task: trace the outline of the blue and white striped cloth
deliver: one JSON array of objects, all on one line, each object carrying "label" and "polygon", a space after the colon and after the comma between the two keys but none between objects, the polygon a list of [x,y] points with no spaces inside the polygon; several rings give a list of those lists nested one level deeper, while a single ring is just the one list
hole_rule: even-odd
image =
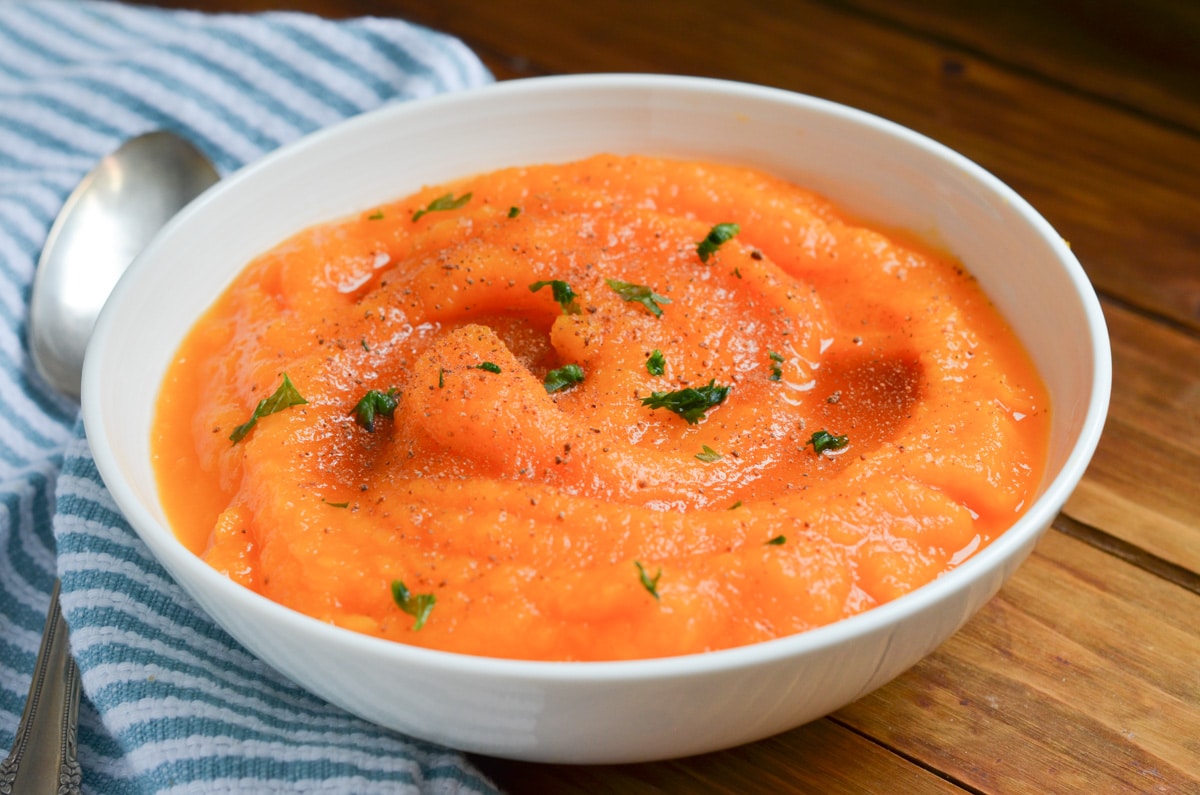
[{"label": "blue and white striped cloth", "polygon": [[460,754],[381,730],[311,696],[253,658],[213,624],[159,568],[116,510],[97,474],[73,404],[57,396],[34,373],[26,346],[27,308],[36,260],[54,216],[77,181],[103,156],[135,133],[170,127],[195,141],[225,174],[289,140],[383,103],[485,84],[492,79],[478,59],[457,40],[395,20],[363,19],[336,23],[302,15],[223,16],[141,9],[108,3],[0,0],[0,757],[10,748],[28,689],[53,580],[62,576],[62,602],[84,683],[78,748],[86,793],[232,792],[477,793],[495,790]]}]

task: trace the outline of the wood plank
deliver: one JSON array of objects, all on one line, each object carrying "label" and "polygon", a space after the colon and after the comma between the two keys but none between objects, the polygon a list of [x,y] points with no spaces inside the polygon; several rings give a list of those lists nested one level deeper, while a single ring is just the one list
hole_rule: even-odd
[{"label": "wood plank", "polygon": [[772,795],[788,792],[819,792],[825,795],[858,795],[862,793],[886,791],[916,795],[963,795],[964,790],[829,720],[820,720],[770,739],[722,752],[657,763],[613,766],[538,765],[477,757],[473,759],[507,792],[516,795],[550,793],[633,795],[686,792],[692,795]]},{"label": "wood plank", "polygon": [[1104,553],[1117,558],[1159,578],[1200,596],[1200,575],[1184,567],[1152,554],[1137,546],[1096,528],[1073,519],[1065,513],[1060,513],[1054,523],[1055,529]]},{"label": "wood plank", "polygon": [[1085,477],[1064,508],[1071,517],[1139,547],[1152,554],[1200,575],[1200,340],[1109,303],[1104,307],[1113,348],[1114,387],[1107,426]]},{"label": "wood plank", "polygon": [[835,714],[836,719],[938,769],[970,789],[993,795],[1011,793],[1146,792],[1200,792],[1200,680],[1195,663],[1200,657],[1200,598],[1058,532],[1050,532],[1012,580],[967,626],[924,661],[886,687]]},{"label": "wood plank", "polygon": [[1165,124],[1200,131],[1200,4],[1190,0],[1142,0],[1138,3],[1073,0],[1008,0],[1002,3],[964,3],[959,0],[926,0],[906,3],[889,0],[841,0],[840,4],[873,15],[917,36],[939,41],[1097,98],[1161,120]]}]

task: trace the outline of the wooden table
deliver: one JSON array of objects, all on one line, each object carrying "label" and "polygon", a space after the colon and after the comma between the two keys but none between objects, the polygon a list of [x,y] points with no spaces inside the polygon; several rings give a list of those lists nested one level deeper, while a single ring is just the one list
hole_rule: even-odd
[{"label": "wooden table", "polygon": [[158,0],[159,4],[225,10],[295,9],[331,16],[393,15],[461,36],[501,79],[557,73],[635,71],[707,75],[778,86],[856,106],[916,129],[966,154],[1022,193],[1069,241],[1101,295],[1114,347],[1114,389],[1107,430],[1082,484],[1033,555],[995,599],[941,648],[893,683],[824,719],[750,746],[676,761],[612,767],[549,766],[477,759],[508,792],[861,793],[1200,793],[1200,4],[1192,0],[1010,0],[985,4],[947,0],[664,0],[491,0],[222,0],[215,2]]}]

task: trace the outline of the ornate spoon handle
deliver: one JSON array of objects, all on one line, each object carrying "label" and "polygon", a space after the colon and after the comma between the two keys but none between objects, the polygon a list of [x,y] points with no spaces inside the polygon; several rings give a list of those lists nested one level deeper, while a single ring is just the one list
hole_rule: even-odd
[{"label": "ornate spoon handle", "polygon": [[76,758],[76,735],[80,686],[78,669],[70,653],[66,623],[62,616],[58,598],[60,583],[56,580],[51,596],[51,603],[28,696],[10,755],[0,764],[0,795],[38,795],[42,793],[74,795],[80,792],[81,770]]}]

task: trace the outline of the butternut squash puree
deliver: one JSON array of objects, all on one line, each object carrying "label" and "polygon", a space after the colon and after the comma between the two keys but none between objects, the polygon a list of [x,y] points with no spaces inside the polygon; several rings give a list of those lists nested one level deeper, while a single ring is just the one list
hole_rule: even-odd
[{"label": "butternut squash puree", "polygon": [[[285,605],[334,624],[401,642],[471,654],[545,660],[598,660],[675,655],[742,645],[804,631],[867,610],[933,580],[984,546],[1021,513],[1043,474],[1049,409],[1043,385],[1016,340],[970,276],[954,261],[855,223],[813,193],[750,169],[638,157],[601,156],[567,165],[509,169],[426,190],[352,218],[308,229],[252,262],[194,328],[165,379],[154,427],[156,466],[167,515],[182,541],[228,577]],[[640,399],[713,381],[731,391],[695,425]],[[228,439],[286,373],[308,402],[264,417],[240,443]],[[365,391],[393,389],[399,405],[369,433],[351,414]],[[646,285],[664,298],[661,317],[610,290],[606,278]],[[393,599],[392,581],[437,599],[423,627]],[[742,230],[702,264],[696,244],[719,222],[736,222]],[[546,372],[572,362],[584,368],[585,381],[551,395],[542,384]],[[577,293],[581,312],[568,314],[538,280],[563,280]],[[846,448],[817,454],[809,440],[819,430],[849,437]],[[440,196],[472,197],[457,208],[412,216]],[[666,358],[663,376],[650,375],[645,361],[656,348]],[[722,457],[698,460],[706,446]]]}]

